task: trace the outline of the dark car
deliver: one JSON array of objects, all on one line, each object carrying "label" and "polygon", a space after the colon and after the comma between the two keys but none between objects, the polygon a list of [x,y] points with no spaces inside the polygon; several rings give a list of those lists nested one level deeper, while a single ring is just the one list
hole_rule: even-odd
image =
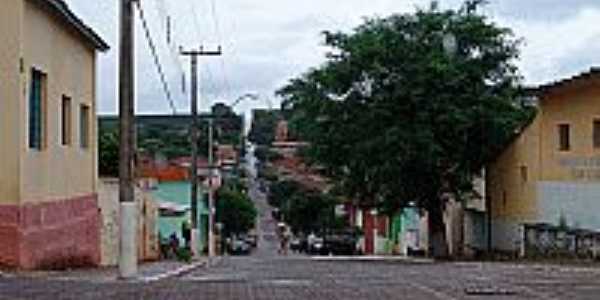
[{"label": "dark car", "polygon": [[332,232],[324,236],[323,242],[324,246],[323,252],[326,252],[326,254],[341,255],[353,255],[357,254],[357,243],[358,239],[356,234],[351,231],[339,231],[337,232]]},{"label": "dark car", "polygon": [[327,249],[325,248],[324,239],[320,237],[315,237],[312,242],[308,246],[307,253],[311,255],[327,255],[328,253]]},{"label": "dark car", "polygon": [[294,251],[295,252],[304,252],[306,251],[305,245],[305,239],[301,237],[294,237],[296,238],[292,238],[290,242],[290,250]]}]

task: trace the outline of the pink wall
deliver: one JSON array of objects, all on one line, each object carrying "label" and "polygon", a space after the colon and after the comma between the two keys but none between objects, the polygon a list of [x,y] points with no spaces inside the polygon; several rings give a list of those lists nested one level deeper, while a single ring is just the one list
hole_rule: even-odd
[{"label": "pink wall", "polygon": [[18,206],[12,205],[0,206],[0,265],[25,269],[56,268],[99,265],[100,259],[100,213],[97,203],[97,195],[92,194],[80,197],[32,205]]}]

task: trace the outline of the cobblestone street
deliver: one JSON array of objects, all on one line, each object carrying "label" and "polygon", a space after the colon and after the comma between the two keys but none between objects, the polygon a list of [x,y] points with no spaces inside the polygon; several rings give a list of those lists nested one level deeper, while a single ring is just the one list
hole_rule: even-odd
[{"label": "cobblestone street", "polygon": [[226,257],[212,268],[202,268],[183,276],[153,283],[129,282],[100,282],[72,279],[67,280],[47,278],[0,278],[0,299],[206,299],[451,299],[597,299],[600,292],[600,270],[595,268],[577,267],[559,267],[490,263],[428,263],[388,262],[315,261],[308,258],[295,258],[255,257]]},{"label": "cobblestone street", "polygon": [[0,300],[35,299],[266,299],[430,299],[434,300],[473,299],[542,299],[546,300],[567,299],[597,299],[600,294],[600,268],[581,266],[575,267],[526,264],[490,263],[430,263],[422,261],[400,260],[384,260],[372,261],[320,259],[294,255],[282,256],[277,254],[277,241],[274,233],[275,225],[270,216],[270,209],[261,193],[251,190],[260,213],[258,228],[260,239],[258,248],[251,256],[227,257],[218,260],[210,267],[200,267],[184,275],[150,283],[138,281],[132,282],[121,282],[114,280],[95,280],[88,278],[59,277],[60,273],[43,277],[0,276]]}]

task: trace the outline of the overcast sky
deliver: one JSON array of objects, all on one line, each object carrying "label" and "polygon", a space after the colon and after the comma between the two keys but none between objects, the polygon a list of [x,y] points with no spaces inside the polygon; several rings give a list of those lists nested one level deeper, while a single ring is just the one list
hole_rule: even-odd
[{"label": "overcast sky", "polygon": [[[394,13],[411,12],[417,7],[427,6],[430,0],[180,0],[143,0],[142,4],[155,42],[158,46],[158,55],[165,71],[178,113],[189,111],[189,95],[182,92],[181,66],[186,74],[186,88],[189,93],[189,59],[177,57],[176,48],[181,45],[187,48],[203,44],[207,50],[222,44],[224,53],[221,58],[209,57],[201,58],[201,107],[205,108],[216,101],[230,102],[244,93],[255,92],[270,98],[277,105],[272,93],[289,79],[322,62],[326,49],[321,46],[322,39],[319,33],[325,30],[349,30],[360,23],[364,16],[386,16]],[[485,13],[499,24],[513,29],[516,35],[524,40],[519,66],[527,84],[538,84],[572,75],[600,64],[600,0],[490,0],[490,4],[484,9]],[[107,1],[66,0],[74,12],[99,33],[113,48],[99,57],[99,113],[116,113],[118,0]],[[138,70],[137,111],[141,113],[166,113],[170,112],[138,18],[137,50],[138,56],[137,66]],[[166,42],[166,16],[172,17],[172,50]],[[237,110],[247,111],[253,107],[266,107],[266,101],[241,103]],[[458,7],[460,0],[441,0],[442,7]]]}]

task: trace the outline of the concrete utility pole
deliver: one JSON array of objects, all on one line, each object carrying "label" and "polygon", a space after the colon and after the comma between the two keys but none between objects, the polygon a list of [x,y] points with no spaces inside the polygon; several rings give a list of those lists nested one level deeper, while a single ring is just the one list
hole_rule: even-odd
[{"label": "concrete utility pole", "polygon": [[133,13],[135,0],[121,0],[120,20],[119,81],[119,131],[120,135],[119,162],[119,189],[120,211],[120,231],[119,274],[122,279],[134,278],[137,274],[137,205],[134,198],[134,163],[135,147],[134,138],[135,134],[134,109],[134,97],[135,93],[134,84],[134,17]]},{"label": "concrete utility pole", "polygon": [[208,230],[209,234],[209,257],[215,257],[215,248],[216,244],[214,230],[215,215],[214,194],[212,186],[213,184],[214,164],[213,159],[213,141],[214,143],[213,134],[213,117],[211,116],[209,120],[209,136],[208,153],[209,175],[209,190],[208,194],[209,216]]},{"label": "concrete utility pole", "polygon": [[[217,56],[222,54],[220,46],[217,51],[204,51],[202,47],[198,50],[184,51],[182,48],[180,51],[182,55],[191,57],[191,110],[192,118],[190,131],[192,148],[191,177],[191,217],[191,249],[194,256],[200,254],[197,248],[198,222],[198,207],[197,203],[198,195],[198,176],[197,172],[198,144],[198,81],[197,76],[198,70],[198,56]],[[208,231],[209,237],[209,256],[214,256],[214,239],[213,224],[214,220],[211,202],[212,196],[212,188],[209,192],[209,227]],[[212,163],[209,158],[209,167],[210,171],[209,177],[209,181],[212,185]],[[209,148],[209,157],[213,154]]]}]

